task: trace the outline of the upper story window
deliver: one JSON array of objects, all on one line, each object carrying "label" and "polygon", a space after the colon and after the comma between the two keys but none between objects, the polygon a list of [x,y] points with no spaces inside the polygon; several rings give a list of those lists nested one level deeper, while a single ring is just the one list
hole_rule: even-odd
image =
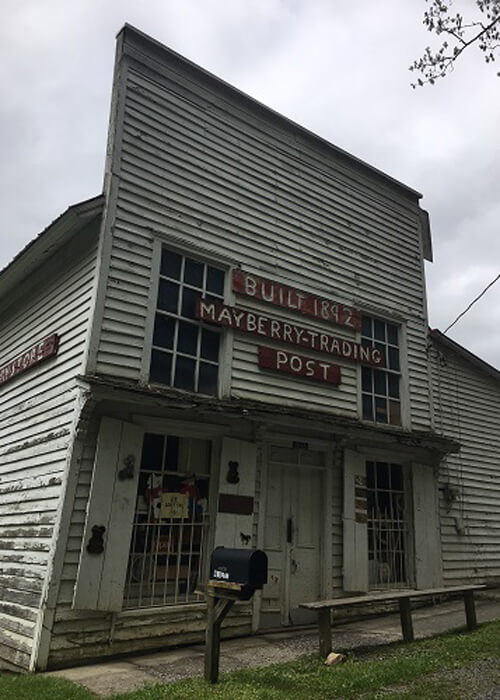
[{"label": "upper story window", "polygon": [[361,342],[363,346],[375,346],[381,351],[385,359],[385,367],[381,369],[362,366],[362,414],[364,420],[395,425],[401,425],[400,370],[400,357],[399,326],[382,320],[364,316],[362,322],[362,335]]},{"label": "upper story window", "polygon": [[210,265],[163,248],[161,260],[160,278],[152,348],[150,372],[150,381],[190,391],[217,395],[219,358],[220,331],[204,326],[195,318],[196,302],[199,297],[222,301],[224,293],[224,271]]}]

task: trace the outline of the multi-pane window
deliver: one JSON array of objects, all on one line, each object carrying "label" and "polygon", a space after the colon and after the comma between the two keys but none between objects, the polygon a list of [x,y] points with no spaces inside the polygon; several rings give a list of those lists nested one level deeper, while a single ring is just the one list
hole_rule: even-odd
[{"label": "multi-pane window", "polygon": [[408,584],[407,565],[407,524],[405,507],[404,480],[403,468],[401,464],[367,461],[366,466],[367,492],[367,518],[369,569],[369,586],[374,587],[387,587],[404,586]]},{"label": "multi-pane window", "polygon": [[363,419],[380,423],[386,423],[401,426],[400,367],[399,326],[382,320],[364,316],[362,322],[362,330],[361,345],[366,346],[374,346],[379,349],[385,359],[385,364],[383,368],[362,366],[362,409]]},{"label": "multi-pane window", "polygon": [[205,542],[209,518],[208,512],[209,480],[211,441],[153,433],[146,433],[144,439],[126,583],[124,604],[126,608],[134,608],[186,603],[202,599],[196,591],[202,575],[205,557]]},{"label": "multi-pane window", "polygon": [[161,260],[160,278],[151,357],[150,376],[151,381],[195,392],[217,395],[219,356],[220,331],[202,325],[196,318],[196,305],[199,297],[222,301],[224,293],[224,271],[210,265],[163,248]]}]

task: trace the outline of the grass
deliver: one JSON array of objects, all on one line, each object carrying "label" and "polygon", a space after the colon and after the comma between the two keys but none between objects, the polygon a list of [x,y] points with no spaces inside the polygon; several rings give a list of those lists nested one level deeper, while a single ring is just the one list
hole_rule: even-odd
[{"label": "grass", "polygon": [[[329,668],[316,656],[257,669],[249,669],[221,675],[218,685],[210,686],[198,678],[167,684],[158,684],[139,691],[113,696],[113,700],[197,700],[216,698],[227,700],[251,700],[348,699],[353,698],[395,700],[400,698],[446,700],[459,697],[456,683],[446,677],[440,677],[439,671],[467,667],[489,658],[500,658],[500,620],[482,626],[474,632],[448,634],[410,644],[394,644],[351,655],[345,664]],[[96,698],[90,692],[59,679],[36,676],[0,677],[0,700],[88,700]]]}]

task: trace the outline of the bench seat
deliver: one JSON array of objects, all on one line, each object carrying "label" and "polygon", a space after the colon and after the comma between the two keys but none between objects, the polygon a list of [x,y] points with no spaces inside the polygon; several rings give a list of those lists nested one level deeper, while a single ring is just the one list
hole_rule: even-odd
[{"label": "bench seat", "polygon": [[403,638],[407,641],[413,641],[414,638],[410,599],[428,597],[455,593],[463,596],[467,626],[470,631],[477,626],[474,599],[474,592],[485,588],[485,585],[467,585],[416,590],[412,589],[401,589],[360,595],[307,603],[302,603],[299,607],[318,612],[320,654],[325,657],[332,651],[331,630],[331,610],[346,607],[398,601]]}]

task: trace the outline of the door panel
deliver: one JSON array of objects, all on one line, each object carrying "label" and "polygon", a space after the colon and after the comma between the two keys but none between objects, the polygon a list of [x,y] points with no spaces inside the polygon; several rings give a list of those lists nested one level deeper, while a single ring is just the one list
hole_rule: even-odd
[{"label": "door panel", "polygon": [[[268,556],[269,565],[268,584],[263,588],[262,607],[261,625],[266,626],[280,624],[295,624],[315,621],[315,615],[297,607],[300,603],[318,600],[321,594],[321,560],[323,525],[322,504],[323,470],[298,465],[298,458],[295,454],[292,463],[280,464],[268,462],[267,499],[264,534],[264,549]],[[272,448],[271,454],[289,457],[288,448]],[[317,461],[323,466],[325,459],[324,453],[319,453],[320,457]],[[308,465],[313,461],[308,454]]]}]

